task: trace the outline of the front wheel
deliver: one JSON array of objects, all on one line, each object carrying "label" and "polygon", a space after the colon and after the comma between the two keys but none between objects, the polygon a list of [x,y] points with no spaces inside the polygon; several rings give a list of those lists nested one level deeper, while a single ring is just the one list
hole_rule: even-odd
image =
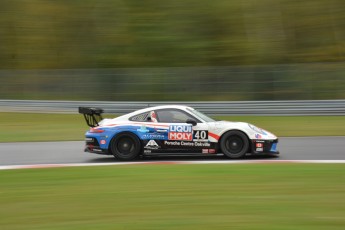
[{"label": "front wheel", "polygon": [[114,137],[110,145],[110,149],[115,158],[119,160],[127,161],[135,159],[139,155],[141,148],[140,140],[139,140],[137,136],[131,133],[130,133],[124,132],[126,133],[121,133]]},{"label": "front wheel", "polygon": [[222,152],[229,158],[235,159],[242,158],[247,152],[249,148],[249,141],[246,135],[242,132],[234,130],[235,131],[230,131],[224,134],[221,140],[220,144]]}]

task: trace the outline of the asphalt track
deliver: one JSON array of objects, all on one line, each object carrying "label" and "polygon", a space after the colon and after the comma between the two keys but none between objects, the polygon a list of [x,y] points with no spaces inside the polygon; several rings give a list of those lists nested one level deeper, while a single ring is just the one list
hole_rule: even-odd
[{"label": "asphalt track", "polygon": [[[84,141],[69,141],[67,142],[36,142],[14,143],[0,143],[0,166],[13,165],[26,165],[51,164],[96,163],[94,164],[105,163],[113,163],[117,161],[113,156],[105,156],[83,152]],[[280,138],[278,146],[281,154],[277,157],[259,157],[247,156],[244,160],[266,161],[289,160],[345,160],[345,136],[340,137],[308,137]],[[139,159],[138,162],[185,161],[232,161],[221,156],[195,156],[191,157],[175,156],[148,157]]]}]

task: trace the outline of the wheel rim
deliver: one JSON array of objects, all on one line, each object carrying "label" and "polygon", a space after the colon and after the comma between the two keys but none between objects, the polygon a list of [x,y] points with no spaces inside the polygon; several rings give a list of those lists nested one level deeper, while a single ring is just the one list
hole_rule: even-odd
[{"label": "wheel rim", "polygon": [[117,143],[117,149],[120,154],[127,155],[134,151],[135,145],[135,144],[133,140],[129,138],[125,137],[124,138],[120,138]]},{"label": "wheel rim", "polygon": [[226,148],[230,153],[235,154],[239,153],[243,150],[244,144],[244,143],[241,137],[236,136],[232,136],[228,138],[225,144]]}]

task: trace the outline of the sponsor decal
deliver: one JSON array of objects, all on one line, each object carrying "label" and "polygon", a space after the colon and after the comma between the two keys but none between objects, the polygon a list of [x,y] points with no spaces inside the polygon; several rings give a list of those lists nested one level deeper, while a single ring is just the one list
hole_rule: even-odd
[{"label": "sponsor decal", "polygon": [[145,148],[144,153],[151,153],[153,151],[146,149]]},{"label": "sponsor decal", "polygon": [[255,133],[255,138],[260,139],[263,137],[261,135],[257,133],[256,135]]},{"label": "sponsor decal", "polygon": [[179,141],[164,141],[165,146],[166,145],[173,146],[180,146],[181,144],[181,142]]},{"label": "sponsor decal", "polygon": [[216,154],[214,153],[216,153],[216,149],[202,149],[202,153]]},{"label": "sponsor decal", "polygon": [[256,140],[255,143],[255,151],[258,152],[263,152],[264,150],[264,142],[266,141],[260,140]]},{"label": "sponsor decal", "polygon": [[172,125],[169,127],[169,131],[168,138],[170,140],[179,140],[192,141],[193,138],[192,133],[192,126],[190,125]]},{"label": "sponsor decal", "polygon": [[93,138],[85,138],[85,141],[88,142],[93,142]]},{"label": "sponsor decal", "polygon": [[181,141],[164,141],[164,144],[168,146],[182,146],[199,147],[210,147],[211,145],[211,144],[207,142],[208,143],[202,142],[197,142]]},{"label": "sponsor decal", "polygon": [[156,128],[155,127],[155,132],[166,133],[169,131],[168,129]]},{"label": "sponsor decal", "polygon": [[150,140],[146,145],[145,148],[148,149],[159,149],[160,147],[154,140]]},{"label": "sponsor decal", "polygon": [[186,125],[170,125],[169,131],[170,130],[172,132],[178,132],[187,133],[191,133],[192,131],[192,126]]},{"label": "sponsor decal", "polygon": [[256,143],[256,147],[258,148],[262,148],[263,147],[263,143]]},{"label": "sponsor decal", "polygon": [[141,139],[145,140],[152,139],[161,140],[165,140],[166,138],[164,135],[160,134],[143,134],[141,137]]},{"label": "sponsor decal", "polygon": [[212,154],[216,153],[216,149],[209,149],[209,153]]},{"label": "sponsor decal", "polygon": [[194,144],[194,146],[199,147],[197,146],[204,147],[209,147],[212,145],[210,143],[200,142],[193,142]]},{"label": "sponsor decal", "polygon": [[174,132],[170,132],[169,135],[169,140],[182,140],[191,141],[192,139],[192,134],[190,133],[182,133]]},{"label": "sponsor decal", "polygon": [[140,129],[137,129],[138,132],[146,133],[150,131],[145,127],[147,126],[141,126]]},{"label": "sponsor decal", "polygon": [[101,144],[103,145],[106,144],[106,140],[101,140],[100,143]]},{"label": "sponsor decal", "polygon": [[202,153],[208,153],[209,152],[208,149],[202,149]]}]

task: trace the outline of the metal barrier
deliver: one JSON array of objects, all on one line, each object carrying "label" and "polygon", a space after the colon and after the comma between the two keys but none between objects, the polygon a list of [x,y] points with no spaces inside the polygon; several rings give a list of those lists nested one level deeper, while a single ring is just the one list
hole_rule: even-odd
[{"label": "metal barrier", "polygon": [[42,99],[72,101],[76,100],[117,101],[236,101],[261,101],[304,100],[345,100],[345,61],[335,63],[324,63],[284,65],[250,66],[184,67],[138,68],[111,68],[89,69],[41,69],[19,70],[0,70],[0,99],[33,100],[38,100]]},{"label": "metal barrier", "polygon": [[128,102],[92,101],[52,101],[30,100],[0,100],[0,112],[27,112],[50,113],[78,113],[78,106],[91,107],[98,107],[103,108],[106,113],[121,114],[128,113],[139,109],[157,105],[178,104],[187,105],[195,108],[209,115],[234,115],[275,116],[291,116],[314,115],[345,115],[345,100],[315,100],[311,101],[307,100],[293,101],[236,101],[214,102],[134,102],[136,101]]}]

